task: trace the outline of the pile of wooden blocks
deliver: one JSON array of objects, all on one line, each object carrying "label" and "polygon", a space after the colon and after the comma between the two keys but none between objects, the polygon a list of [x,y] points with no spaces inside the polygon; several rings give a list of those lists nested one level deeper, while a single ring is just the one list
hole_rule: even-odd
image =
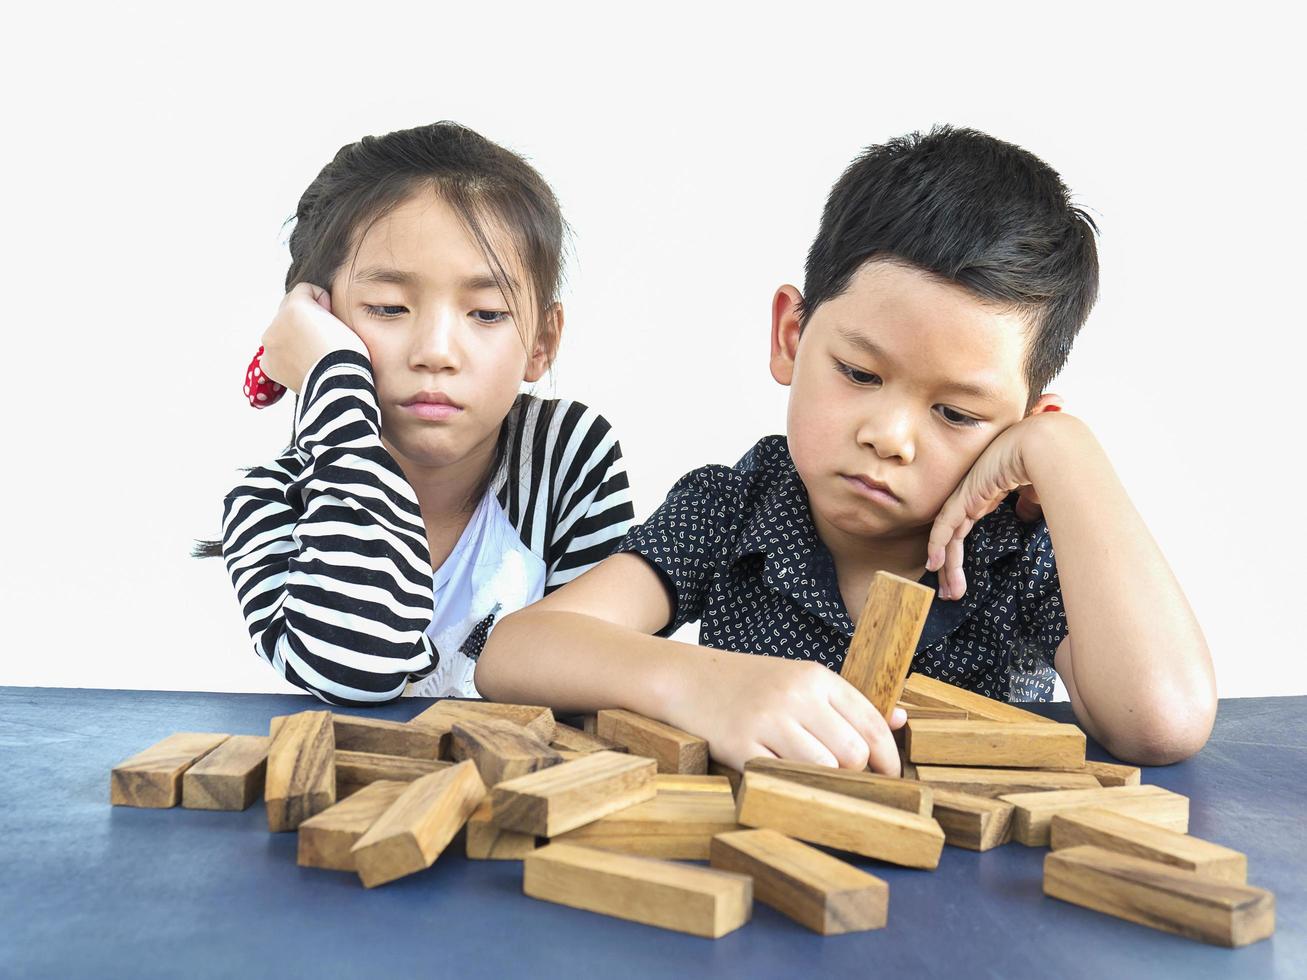
[{"label": "pile of wooden blocks", "polygon": [[1044,893],[1137,923],[1233,947],[1268,937],[1274,930],[1274,897],[1247,884],[1244,854],[1188,836],[1188,798],[1141,782],[1138,768],[1085,760],[1085,735],[1078,729],[907,671],[929,600],[912,591],[920,585],[878,575],[842,671],[885,714],[897,704],[909,714],[901,738],[904,778],[759,757],[737,772],[710,760],[707,741],[624,709],[600,711],[577,729],[557,722],[548,707],[441,700],[406,724],[315,710],[271,719],[269,736],[178,733],[118,765],[111,774],[111,802],[119,805],[243,810],[263,795],[270,831],[298,831],[298,864],[356,873],[368,889],[429,868],[462,830],[469,859],[522,860],[524,893],[535,898],[701,936],[717,938],[748,922],[754,898],[825,935],[880,928],[887,924],[888,884],[817,846],[913,868],[937,868],[945,845],[983,851],[1010,842],[1051,848],[1044,865]]}]

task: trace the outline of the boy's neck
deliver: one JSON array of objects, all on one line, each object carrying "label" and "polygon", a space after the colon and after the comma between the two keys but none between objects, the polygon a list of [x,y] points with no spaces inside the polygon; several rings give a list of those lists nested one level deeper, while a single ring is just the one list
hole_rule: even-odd
[{"label": "boy's neck", "polygon": [[851,535],[828,523],[814,511],[812,516],[818,535],[832,556],[839,588],[851,620],[856,623],[875,572],[884,571],[917,582],[924,575],[930,526],[911,529],[900,535],[883,536],[872,539]]}]

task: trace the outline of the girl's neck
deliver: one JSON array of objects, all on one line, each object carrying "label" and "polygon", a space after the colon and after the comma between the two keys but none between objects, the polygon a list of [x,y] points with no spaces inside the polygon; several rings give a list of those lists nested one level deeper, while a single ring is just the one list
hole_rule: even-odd
[{"label": "girl's neck", "polygon": [[486,474],[494,459],[498,433],[494,433],[490,438],[456,462],[440,466],[425,465],[404,456],[383,436],[382,441],[413,488],[419,504],[424,523],[429,530],[453,526],[464,527],[480,501],[480,494],[475,493],[485,480]]}]

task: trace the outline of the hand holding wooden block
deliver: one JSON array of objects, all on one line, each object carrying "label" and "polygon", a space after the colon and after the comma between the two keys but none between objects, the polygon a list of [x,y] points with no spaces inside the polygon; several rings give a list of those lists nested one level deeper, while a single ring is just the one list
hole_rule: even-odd
[{"label": "hand holding wooden block", "polygon": [[860,614],[841,668],[841,676],[867,697],[880,713],[888,718],[901,694],[934,594],[930,588],[884,571],[877,571]]},{"label": "hand holding wooden block", "polygon": [[227,734],[180,732],[170,736],[118,764],[111,771],[110,802],[114,805],[155,808],[175,807],[181,798],[183,773],[228,739]]},{"label": "hand holding wooden block", "polygon": [[622,709],[606,709],[599,712],[597,718],[597,733],[600,737],[624,746],[633,754],[655,758],[660,773],[703,774],[707,772],[708,744],[704,739],[661,722]]}]

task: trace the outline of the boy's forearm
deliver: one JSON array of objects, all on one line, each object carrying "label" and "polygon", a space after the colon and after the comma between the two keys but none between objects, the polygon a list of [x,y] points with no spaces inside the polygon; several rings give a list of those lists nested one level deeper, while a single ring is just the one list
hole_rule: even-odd
[{"label": "boy's forearm", "polygon": [[1083,423],[1069,416],[1053,417],[1033,445],[1026,462],[1052,536],[1070,636],[1072,683],[1077,709],[1095,736],[1117,754],[1152,763],[1177,761],[1200,749],[1209,734],[1215,710],[1215,682],[1207,643],[1186,599],[1162,553],[1126,493],[1101,446]]}]

